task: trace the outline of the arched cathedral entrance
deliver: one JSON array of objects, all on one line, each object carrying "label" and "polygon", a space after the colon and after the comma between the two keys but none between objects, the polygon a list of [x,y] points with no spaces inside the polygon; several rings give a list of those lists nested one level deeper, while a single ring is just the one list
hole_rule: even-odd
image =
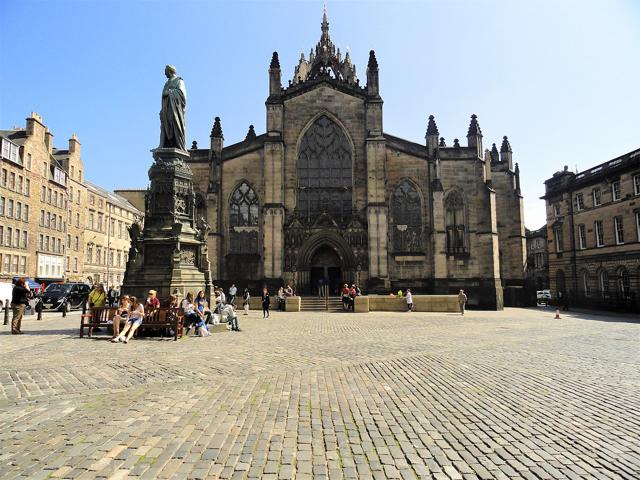
[{"label": "arched cathedral entrance", "polygon": [[315,252],[311,258],[310,267],[310,286],[313,293],[317,293],[321,286],[326,285],[329,287],[329,294],[332,295],[336,294],[342,282],[342,262],[339,256],[333,248],[327,245],[323,245]]}]

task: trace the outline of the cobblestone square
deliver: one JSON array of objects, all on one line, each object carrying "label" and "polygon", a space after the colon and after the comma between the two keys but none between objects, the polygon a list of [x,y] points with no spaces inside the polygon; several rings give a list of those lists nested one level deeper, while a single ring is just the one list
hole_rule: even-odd
[{"label": "cobblestone square", "polygon": [[5,325],[0,336],[0,478],[227,478],[300,479],[305,478],[564,479],[583,478],[640,479],[640,323],[598,315],[567,313],[558,321],[549,310],[506,309],[502,312],[470,312],[466,315],[414,313],[324,314],[275,312],[265,321],[257,311],[240,317],[242,333],[220,332],[208,338],[189,337],[178,341],[157,338],[135,339],[127,345],[109,343],[103,333],[93,339],[78,339],[79,314],[45,316],[41,323],[28,316],[23,324],[24,336],[12,336]]}]

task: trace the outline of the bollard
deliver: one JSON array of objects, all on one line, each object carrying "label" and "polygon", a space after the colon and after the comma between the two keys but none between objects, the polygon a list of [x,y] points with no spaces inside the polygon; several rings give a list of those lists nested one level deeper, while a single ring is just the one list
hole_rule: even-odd
[{"label": "bollard", "polygon": [[4,321],[3,323],[4,325],[8,325],[9,315],[9,299],[7,299],[6,298],[5,303]]},{"label": "bollard", "polygon": [[43,311],[42,300],[40,299],[38,299],[38,303],[36,304],[37,316],[37,321],[41,321],[42,319],[42,309]]},{"label": "bollard", "polygon": [[82,315],[85,315],[87,310],[86,300],[85,300],[82,305]]},{"label": "bollard", "polygon": [[63,318],[67,316],[67,301],[66,298],[63,302],[62,307],[62,316]]}]

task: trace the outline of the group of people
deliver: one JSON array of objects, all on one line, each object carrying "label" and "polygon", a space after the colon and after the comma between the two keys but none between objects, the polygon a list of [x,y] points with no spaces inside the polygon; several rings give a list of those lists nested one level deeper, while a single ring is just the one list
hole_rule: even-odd
[{"label": "group of people", "polygon": [[355,303],[355,298],[361,294],[361,290],[359,286],[352,284],[349,288],[349,284],[344,284],[341,290],[341,298],[344,310],[349,310],[353,311]]},{"label": "group of people", "polygon": [[[401,298],[405,298],[407,306],[407,311],[412,313],[413,309],[413,299],[411,290],[407,289],[405,294],[401,289],[397,291],[397,297]],[[462,317],[465,313],[465,308],[468,298],[463,289],[460,289],[457,298],[460,310]],[[391,292],[390,296],[396,296],[396,294],[392,293]]]},{"label": "group of people", "polygon": [[[221,288],[217,287],[214,290],[215,305],[213,311],[209,306],[205,292],[201,289],[194,298],[193,292],[188,292],[180,303],[176,295],[170,295],[165,306],[171,308],[182,308],[184,316],[185,335],[189,334],[192,329],[200,336],[204,337],[210,335],[208,324],[216,325],[225,322],[230,330],[239,332],[240,330],[234,303],[236,290],[229,289],[235,293],[229,295],[229,302]],[[155,290],[149,290],[146,299],[142,304],[135,296],[124,295],[120,297],[114,321],[120,323],[124,321],[125,325],[122,331],[110,341],[128,343],[142,323],[145,315],[162,306]]]},{"label": "group of people", "polygon": [[[277,295],[277,305],[279,311],[285,311],[286,305],[286,298],[291,297],[295,295],[294,289],[287,283],[286,287],[282,286],[278,288]],[[268,296],[268,291],[265,287],[263,290],[263,301],[264,299],[265,289]]]}]

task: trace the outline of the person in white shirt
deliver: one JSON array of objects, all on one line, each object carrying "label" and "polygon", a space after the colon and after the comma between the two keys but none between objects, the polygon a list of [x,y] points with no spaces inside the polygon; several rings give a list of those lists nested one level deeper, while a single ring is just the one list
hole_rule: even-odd
[{"label": "person in white shirt", "polygon": [[126,344],[133,336],[135,332],[141,324],[145,316],[144,309],[144,305],[138,301],[138,299],[134,296],[129,296],[130,305],[130,309],[127,315],[127,322],[122,332],[117,337],[110,340],[115,343],[118,342],[122,342]]},{"label": "person in white shirt", "polygon": [[221,316],[223,321],[227,322],[229,328],[233,331],[240,331],[237,315],[234,308],[230,303],[222,308]]},{"label": "person in white shirt", "polygon": [[406,296],[405,296],[408,309],[408,312],[411,312],[413,309],[413,303],[412,294],[410,289],[407,289],[406,292]]},{"label": "person in white shirt", "polygon": [[237,294],[237,288],[234,283],[233,283],[229,289],[229,303],[233,305],[235,305],[235,298]]}]

